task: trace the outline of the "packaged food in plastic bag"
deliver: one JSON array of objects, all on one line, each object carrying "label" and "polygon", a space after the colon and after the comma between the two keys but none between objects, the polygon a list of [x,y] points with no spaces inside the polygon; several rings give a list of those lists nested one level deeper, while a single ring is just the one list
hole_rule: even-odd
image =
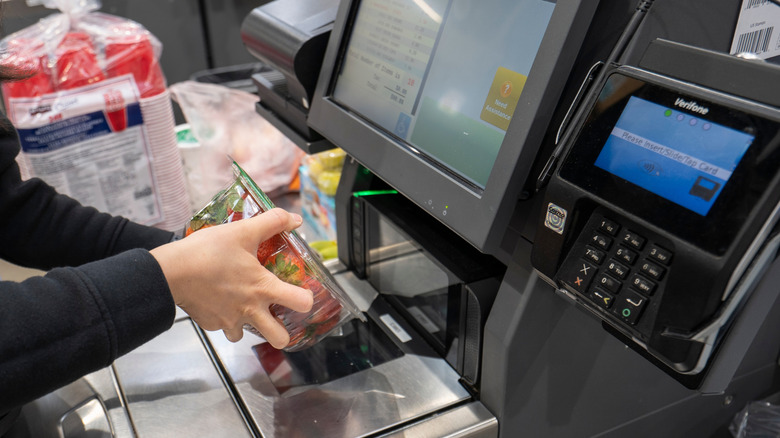
[{"label": "packaged food in plastic bag", "polygon": [[3,83],[3,92],[6,103],[12,97],[35,97],[52,92],[74,89],[124,75],[131,75],[142,97],[151,97],[166,91],[166,82],[158,61],[163,47],[158,39],[139,24],[127,19],[98,12],[101,3],[96,0],[59,0],[54,2],[45,2],[45,6],[59,9],[62,13],[56,13],[42,19],[33,25],[5,37],[0,43],[2,64],[32,75],[22,81]]},{"label": "packaged food in plastic bag", "polygon": [[60,192],[110,214],[124,216],[137,222],[174,231],[192,214],[183,167],[177,146],[172,104],[158,60],[162,49],[160,42],[140,24],[127,19],[97,12],[101,3],[96,0],[43,0],[43,5],[60,10],[28,27],[7,36],[0,41],[0,65],[25,78],[2,83],[2,90],[7,116],[18,131],[22,150],[18,160],[23,179],[41,178]]},{"label": "packaged food in plastic bag", "polygon": [[[273,315],[284,324],[290,336],[290,343],[283,350],[288,351],[297,351],[313,345],[333,332],[346,322],[354,318],[365,319],[363,315],[335,281],[328,271],[311,252],[306,244],[295,231],[278,234],[267,240],[258,247],[257,256],[263,266],[282,280],[302,287],[312,291],[314,300],[312,310],[307,313],[296,312],[274,303],[270,308]],[[235,179],[227,188],[221,191],[203,208],[186,223],[186,236],[204,228],[252,217],[274,208],[274,204],[234,160],[233,165]],[[261,336],[252,326],[245,326],[246,330]]]}]

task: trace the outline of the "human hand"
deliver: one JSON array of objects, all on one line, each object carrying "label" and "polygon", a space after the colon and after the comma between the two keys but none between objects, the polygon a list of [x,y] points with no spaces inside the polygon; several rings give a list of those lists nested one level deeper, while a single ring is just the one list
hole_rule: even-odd
[{"label": "human hand", "polygon": [[167,280],[175,302],[204,330],[223,330],[228,340],[236,343],[243,337],[243,324],[249,324],[259,331],[274,348],[284,348],[289,342],[289,334],[282,324],[270,313],[269,305],[278,304],[299,312],[307,312],[312,308],[313,299],[311,291],[283,282],[262,266],[257,258],[257,250],[260,243],[281,232],[297,228],[303,222],[300,216],[276,208],[251,218],[202,229],[181,240],[158,247],[150,252],[160,265]]}]

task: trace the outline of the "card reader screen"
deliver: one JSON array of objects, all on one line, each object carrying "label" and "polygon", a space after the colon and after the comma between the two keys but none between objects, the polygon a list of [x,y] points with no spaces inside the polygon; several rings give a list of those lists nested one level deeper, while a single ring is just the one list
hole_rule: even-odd
[{"label": "card reader screen", "polygon": [[[754,139],[752,135],[708,121],[702,118],[654,103],[632,95],[596,160],[595,165],[613,174],[701,215],[706,215]],[[681,102],[690,106],[696,103]]]}]

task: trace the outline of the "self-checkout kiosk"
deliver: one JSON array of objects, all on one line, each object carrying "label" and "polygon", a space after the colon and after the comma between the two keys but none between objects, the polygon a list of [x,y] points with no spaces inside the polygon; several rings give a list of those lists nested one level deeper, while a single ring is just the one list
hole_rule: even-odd
[{"label": "self-checkout kiosk", "polygon": [[[234,437],[726,437],[732,417],[749,403],[777,394],[780,344],[780,267],[777,229],[780,196],[780,65],[729,54],[737,17],[747,7],[780,7],[769,2],[718,0],[599,1],[595,0],[343,0],[328,6],[279,0],[257,8],[244,22],[242,36],[251,52],[278,73],[255,78],[262,91],[257,111],[308,152],[336,146],[348,152],[336,198],[339,258],[326,266],[366,316],[313,347],[296,353],[282,352],[249,335],[234,345],[218,333],[202,332],[183,314],[171,330],[190,342],[175,341],[168,333],[118,361],[108,375],[96,374],[69,393],[100,394],[71,405],[69,425],[101,409],[106,420],[95,426],[116,436],[227,431]],[[183,356],[200,371],[187,373],[186,385],[176,385],[176,368]],[[301,55],[321,43],[321,55]],[[168,371],[144,377],[151,368]]]}]

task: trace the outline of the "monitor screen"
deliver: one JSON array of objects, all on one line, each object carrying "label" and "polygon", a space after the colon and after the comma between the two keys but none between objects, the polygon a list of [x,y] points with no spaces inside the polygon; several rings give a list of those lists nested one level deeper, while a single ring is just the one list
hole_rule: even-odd
[{"label": "monitor screen", "polygon": [[[555,6],[554,2],[547,0],[503,0],[479,3],[454,0],[396,0],[392,1],[364,0],[359,7],[341,71],[336,81],[332,98],[430,157],[481,189],[485,187]],[[504,20],[497,25],[496,17]]]},{"label": "monitor screen", "polygon": [[310,127],[344,150],[370,171],[483,252],[493,253],[501,242],[531,170],[599,1],[575,0],[342,0],[329,42],[308,119]]},{"label": "monitor screen", "polygon": [[[596,166],[703,216],[707,214],[754,139],[754,135],[712,122],[690,113],[649,101],[631,95],[595,162]],[[684,103],[696,105],[694,101]]]}]

